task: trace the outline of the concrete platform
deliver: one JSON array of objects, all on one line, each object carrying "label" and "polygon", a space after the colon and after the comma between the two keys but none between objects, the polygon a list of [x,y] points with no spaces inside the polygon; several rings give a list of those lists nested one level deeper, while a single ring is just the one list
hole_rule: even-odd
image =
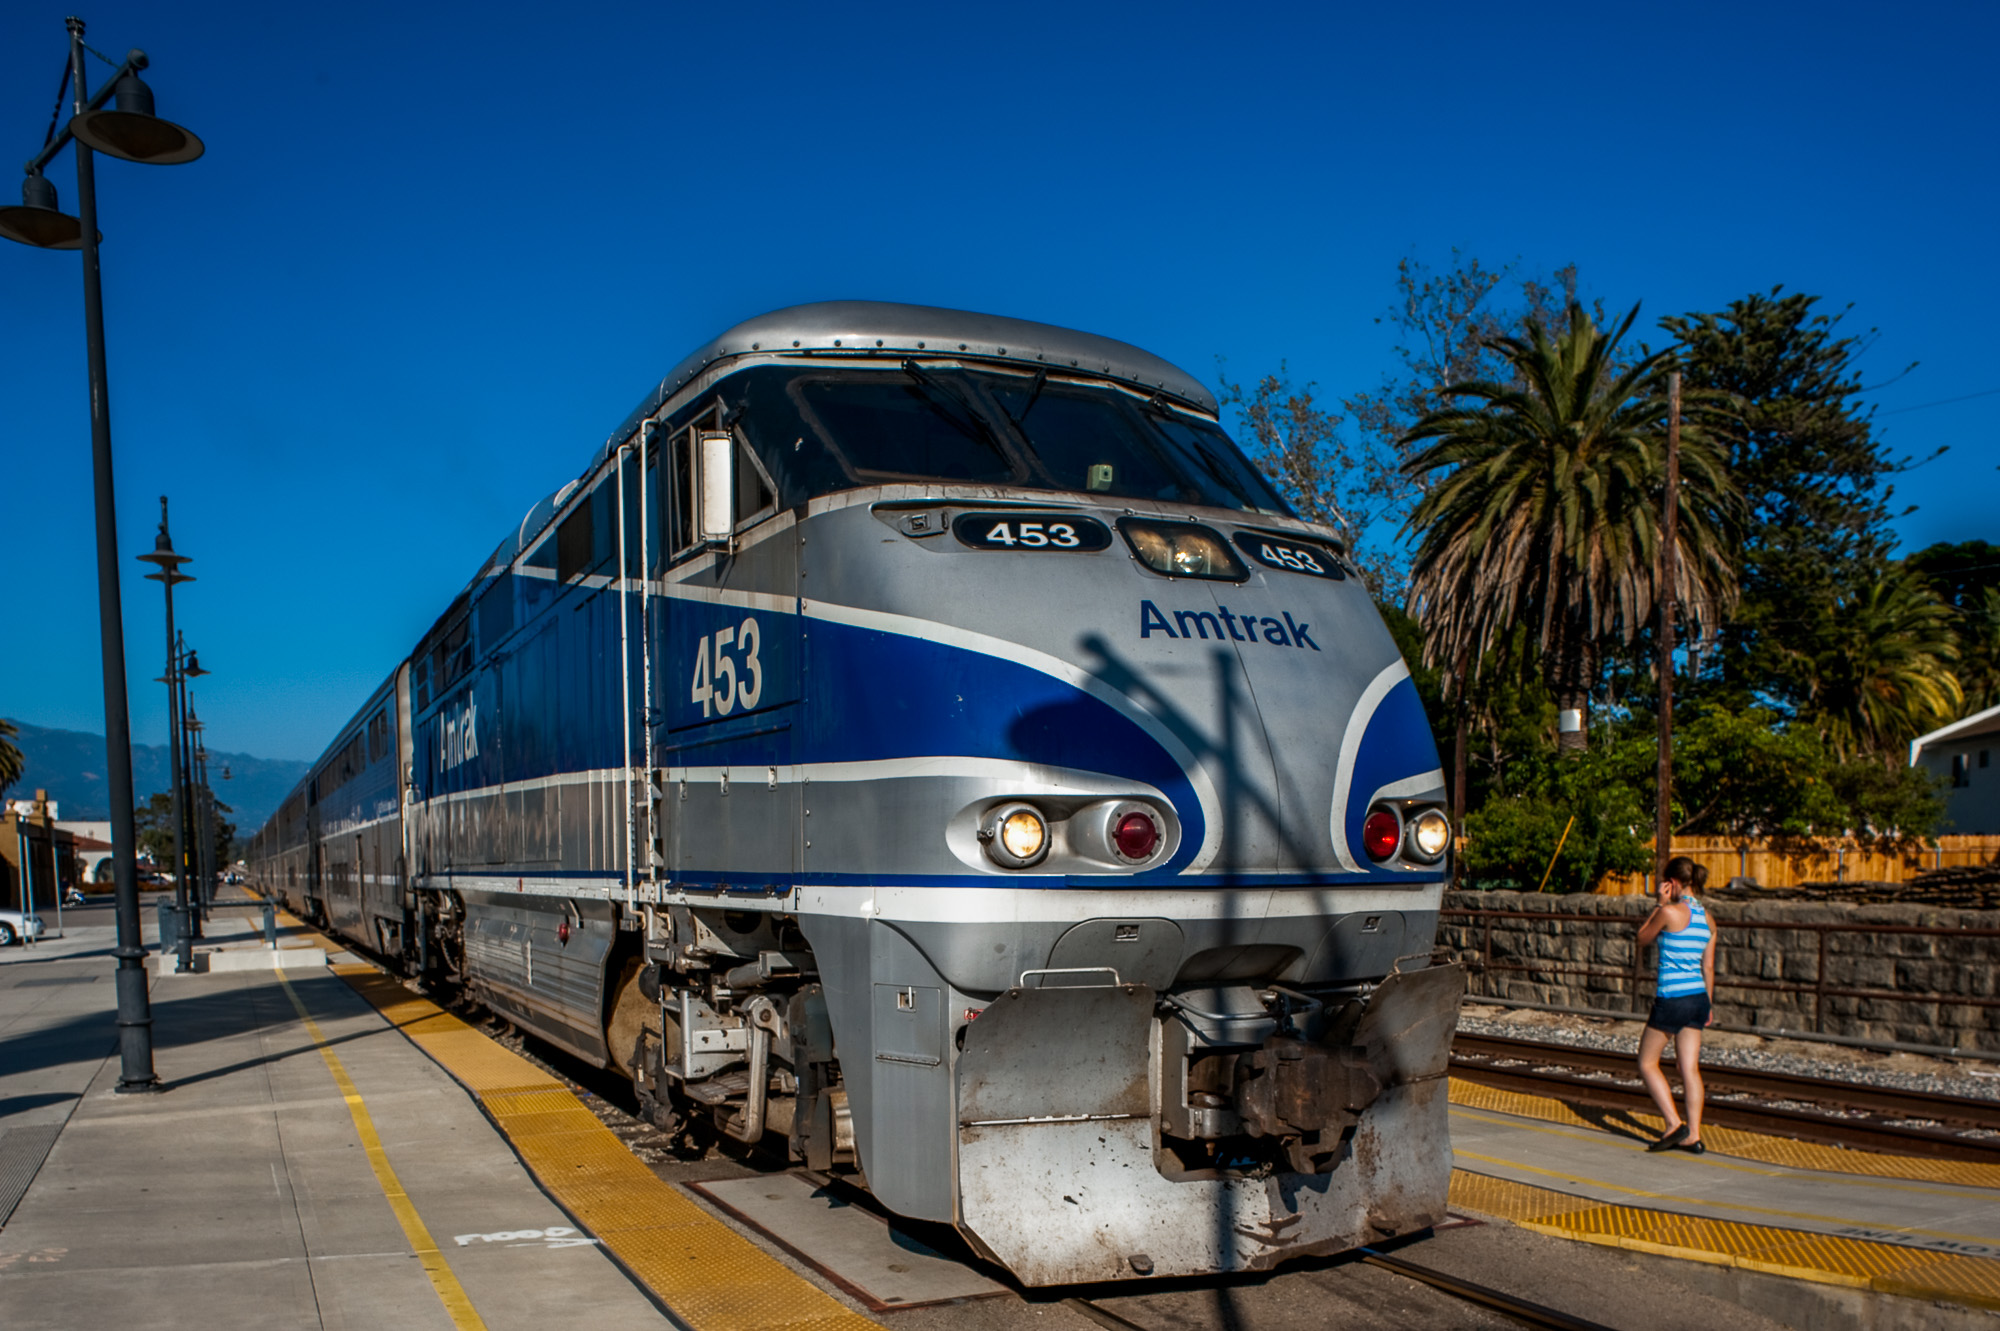
[{"label": "concrete platform", "polygon": [[[1451,1128],[1455,1159],[1453,1203],[1565,1237],[1832,1284],[2000,1310],[2000,1188],[1992,1187],[1992,1167],[1811,1147],[1738,1131],[1710,1130],[1706,1154],[1647,1152],[1651,1124],[1602,1115],[1593,1123],[1556,1101],[1454,1083]],[[1816,1169],[1782,1162],[1786,1155],[1809,1160]],[[1954,1173],[1989,1185],[1951,1182]]]},{"label": "concrete platform", "polygon": [[[313,946],[280,946],[275,948],[259,945],[210,948],[193,952],[190,957],[194,969],[189,974],[201,974],[292,969],[324,968],[329,962],[326,948]],[[173,978],[184,974],[178,970],[178,957],[170,952],[152,957],[152,970],[155,978]]]},{"label": "concrete platform", "polygon": [[167,1088],[156,1096],[114,1094],[111,961],[100,953],[0,967],[0,1182],[11,1164],[30,1178],[0,1230],[0,1325],[11,1331],[104,1324],[169,1328],[271,1327],[526,1328],[579,1324],[601,1331],[672,1325],[655,1304],[536,1185],[505,1140],[458,1085],[331,972],[270,970],[181,976],[153,986],[157,1064]]}]

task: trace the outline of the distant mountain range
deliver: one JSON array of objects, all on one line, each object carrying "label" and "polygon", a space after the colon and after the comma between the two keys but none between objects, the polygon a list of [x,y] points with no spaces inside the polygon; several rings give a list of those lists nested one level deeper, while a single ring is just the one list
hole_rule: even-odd
[{"label": "distant mountain range", "polygon": [[[21,780],[6,791],[6,799],[30,798],[37,789],[46,789],[63,819],[95,820],[109,818],[109,799],[105,775],[106,741],[102,735],[40,727],[14,720],[20,732],[14,741],[24,755],[25,769]],[[237,753],[209,751],[209,776],[219,800],[233,810],[229,817],[244,838],[257,830],[310,768],[306,761],[268,759]],[[135,804],[143,804],[151,794],[170,789],[170,762],[167,747],[134,745],[132,751]],[[232,779],[222,780],[223,767],[229,767]]]}]

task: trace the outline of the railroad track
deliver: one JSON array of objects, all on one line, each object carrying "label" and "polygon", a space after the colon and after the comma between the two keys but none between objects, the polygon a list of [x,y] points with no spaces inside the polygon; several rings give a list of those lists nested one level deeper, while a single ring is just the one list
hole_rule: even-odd
[{"label": "railroad track", "polygon": [[[1363,1248],[1361,1260],[1440,1291],[1462,1301],[1495,1311],[1538,1331],[1615,1331],[1607,1325],[1578,1317],[1404,1259]],[[1069,1298],[1065,1304],[1109,1331],[1154,1331],[1086,1298]]]},{"label": "railroad track", "polygon": [[[1933,1095],[1850,1082],[1703,1064],[1702,1074],[1707,1091],[1706,1122],[1821,1143],[1945,1159],[2000,1163],[2000,1101]],[[1652,1103],[1639,1080],[1632,1054],[1511,1038],[1460,1034],[1454,1042],[1451,1064],[1454,1075],[1499,1089],[1539,1095],[1606,1108],[1651,1110]]]}]

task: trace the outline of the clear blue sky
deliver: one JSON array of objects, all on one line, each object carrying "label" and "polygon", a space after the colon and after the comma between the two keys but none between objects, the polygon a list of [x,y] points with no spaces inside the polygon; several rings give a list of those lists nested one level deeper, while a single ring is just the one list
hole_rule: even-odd
[{"label": "clear blue sky", "polygon": [[[742,317],[803,300],[873,298],[972,308],[1070,325],[1138,342],[1212,381],[1218,354],[1245,377],[1285,361],[1334,396],[1376,383],[1389,361],[1380,314],[1401,256],[1444,262],[1452,247],[1535,271],[1578,262],[1589,293],[1658,314],[1712,307],[1775,282],[1856,306],[1850,324],[1882,330],[1865,366],[1878,379],[1924,364],[1876,396],[1884,412],[2000,387],[1994,352],[1998,7],[1990,5],[1425,5],[393,5],[363,2],[321,6],[99,3],[84,12],[98,50],[147,49],[160,111],[203,135],[209,154],[194,166],[155,169],[99,159],[99,184],[134,737],[163,738],[161,597],[131,557],[151,547],[158,493],[173,494],[175,537],[199,580],[180,594],[180,620],[215,676],[197,689],[212,748],[311,757],[535,500],[569,478],[654,379],[688,350]],[[77,257],[0,244],[0,523],[7,555],[0,714],[79,730],[102,728],[80,278]],[[1905,543],[1997,537],[1995,407],[1988,398],[1882,416],[1891,445],[1914,452],[1949,442],[1950,458],[1903,479]],[[21,0],[0,10],[0,161],[23,161],[41,143],[64,54],[63,5]],[[69,154],[51,176],[74,207]]]}]

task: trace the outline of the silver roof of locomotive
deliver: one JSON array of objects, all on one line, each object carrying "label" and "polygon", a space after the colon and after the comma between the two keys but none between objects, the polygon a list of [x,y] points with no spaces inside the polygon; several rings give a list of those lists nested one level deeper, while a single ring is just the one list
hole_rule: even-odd
[{"label": "silver roof of locomotive", "polygon": [[735,356],[777,354],[903,357],[916,353],[956,356],[1024,365],[1072,368],[1157,391],[1214,414],[1218,408],[1212,393],[1198,379],[1155,355],[1121,341],[1048,324],[1000,316],[914,305],[866,301],[831,301],[790,307],[752,318],[729,329],[679,362],[617,429],[607,443],[614,448],[685,385],[719,361]]}]

